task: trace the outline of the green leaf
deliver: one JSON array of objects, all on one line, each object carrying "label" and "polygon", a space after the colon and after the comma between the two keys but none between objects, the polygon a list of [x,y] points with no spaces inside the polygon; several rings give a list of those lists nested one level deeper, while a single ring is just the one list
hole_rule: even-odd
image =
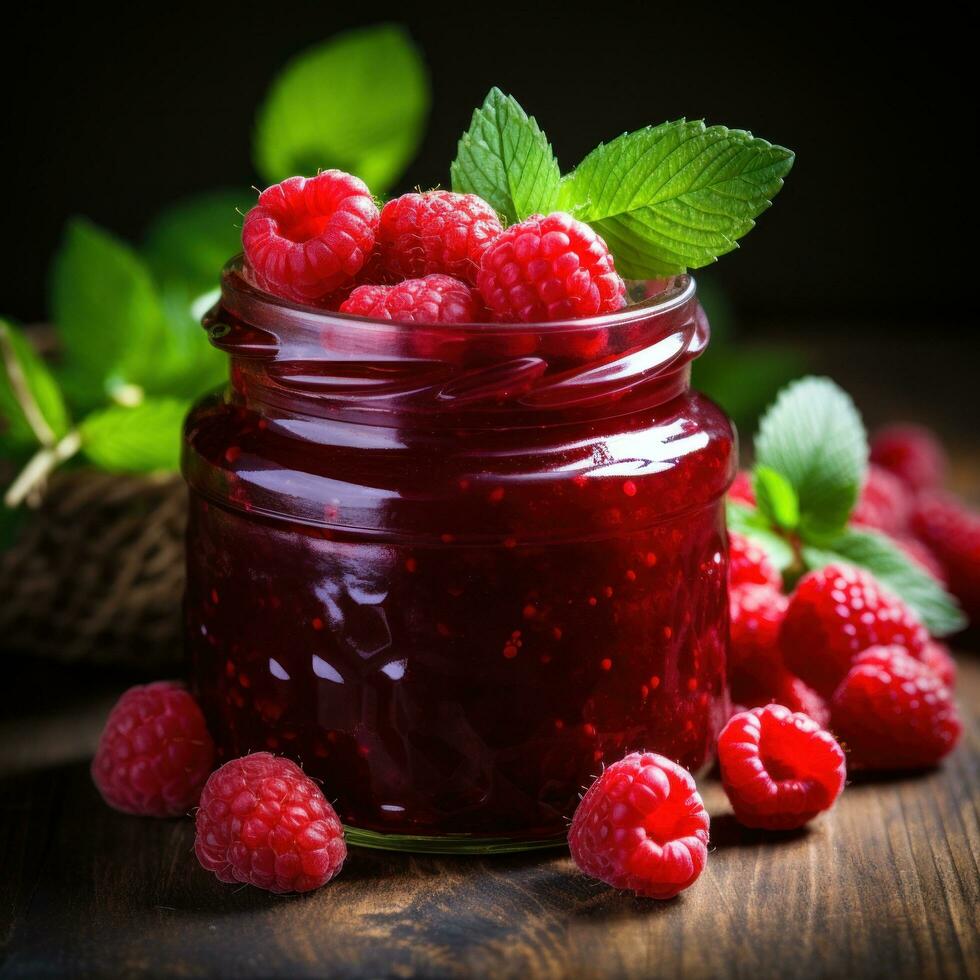
[{"label": "green leaf", "polygon": [[753,487],[759,510],[773,523],[786,530],[794,530],[798,525],[800,516],[798,499],[794,488],[782,474],[765,465],[756,465],[753,471]]},{"label": "green leaf", "polygon": [[274,81],[257,116],[253,150],[257,169],[270,184],[296,174],[313,175],[320,169],[339,168],[360,176],[376,194],[387,190],[400,176],[420,144],[430,100],[427,74],[422,58],[404,29],[389,23],[341,34],[296,56]]},{"label": "green leaf", "polygon": [[628,278],[656,278],[703,266],[737,247],[737,241],[754,226],[754,219],[769,206],[794,162],[794,153],[745,132],[682,119],[626,134],[596,148],[561,183],[558,206],[590,224],[604,237],[614,255],[618,271]]},{"label": "green leaf", "polygon": [[171,343],[164,312],[147,267],[129,247],[83,218],[70,221],[61,247],[55,258],[51,282],[52,316],[59,330],[63,348],[62,384],[70,399],[82,410],[102,404],[114,391],[126,385],[144,386],[152,381]]},{"label": "green leaf", "polygon": [[734,531],[749,539],[763,549],[773,563],[780,571],[784,571],[792,566],[796,558],[791,545],[772,528],[767,518],[757,510],[729,499],[726,503],[726,517],[729,530]]},{"label": "green leaf", "polygon": [[94,412],[83,419],[79,426],[83,452],[96,465],[105,470],[126,472],[175,471],[179,469],[183,421],[189,409],[188,402],[175,399],[148,399],[134,407],[113,406]]},{"label": "green leaf", "polygon": [[451,166],[452,190],[461,193],[473,193],[482,197],[510,223],[521,220],[535,213],[548,213],[555,209],[560,181],[559,167],[550,145],[534,118],[527,115],[515,99],[493,87],[480,108],[474,111],[470,126],[459,141],[457,157]]},{"label": "green leaf", "polygon": [[157,282],[169,285],[179,284],[195,295],[217,287],[222,268],[231,257],[241,251],[241,234],[242,214],[255,203],[255,192],[248,190],[220,190],[199,195],[180,202],[158,215],[148,229],[143,243],[143,253]]},{"label": "green leaf", "polygon": [[954,598],[946,592],[942,584],[920,565],[903,552],[893,541],[879,533],[865,529],[849,528],[819,546],[804,546],[803,559],[809,569],[817,569],[833,563],[843,562],[866,569],[885,587],[902,599],[919,617],[932,635],[939,637],[957,632],[965,626],[967,621]]},{"label": "green leaf", "polygon": [[864,426],[851,398],[828,378],[808,377],[792,383],[784,389],[762,419],[755,442],[756,462],[781,474],[795,490],[799,506],[799,528],[806,540],[836,532],[844,527],[857,499],[867,469],[868,447]]},{"label": "green leaf", "polygon": [[0,443],[18,449],[36,448],[40,444],[51,445],[68,432],[70,425],[69,415],[60,389],[53,375],[22,333],[7,321],[0,319]]}]

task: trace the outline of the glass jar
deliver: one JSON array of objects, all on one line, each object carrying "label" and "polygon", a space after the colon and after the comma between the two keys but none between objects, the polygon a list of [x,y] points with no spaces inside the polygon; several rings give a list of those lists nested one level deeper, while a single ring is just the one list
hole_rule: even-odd
[{"label": "glass jar", "polygon": [[709,765],[717,732],[726,717],[727,555],[722,501],[736,462],[733,429],[719,408],[689,387],[690,364],[708,342],[708,327],[689,276],[649,285],[649,298],[619,313],[585,321],[536,325],[421,326],[372,321],[297,306],[252,289],[234,261],[224,272],[221,301],[204,320],[213,343],[231,356],[230,389],[200,402],[187,420],[184,471],[190,490],[186,624],[194,681],[223,759],[259,750],[288,754],[323,784],[355,843],[414,851],[514,850],[561,843],[582,788],[601,768],[637,748],[659,751],[696,772]]}]

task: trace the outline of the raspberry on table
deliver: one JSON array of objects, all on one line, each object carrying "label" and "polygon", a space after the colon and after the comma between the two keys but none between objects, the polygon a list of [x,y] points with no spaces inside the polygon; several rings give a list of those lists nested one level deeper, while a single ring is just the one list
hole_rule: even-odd
[{"label": "raspberry on table", "polygon": [[800,827],[833,805],[843,789],[846,775],[845,755],[836,740],[811,718],[779,704],[772,704],[733,715],[722,731],[718,741],[718,753],[723,785],[738,821],[751,828],[786,830]]},{"label": "raspberry on table", "polygon": [[906,485],[895,475],[887,469],[872,463],[869,467],[866,479],[850,519],[850,523],[876,529],[891,535],[901,534],[907,529],[912,507],[912,496]]},{"label": "raspberry on table", "polygon": [[960,602],[966,614],[972,619],[980,620],[980,513],[970,509],[950,494],[923,494],[918,500],[912,516],[912,531],[936,557],[943,568],[948,588]]},{"label": "raspberry on table", "polygon": [[202,866],[224,882],[243,882],[276,893],[309,891],[325,884],[340,871],[347,854],[341,823],[317,784],[291,760],[262,751],[229,761],[211,775],[204,788],[196,818],[195,852]]},{"label": "raspberry on table", "polygon": [[477,195],[436,190],[423,193],[405,194],[386,203],[381,212],[377,241],[378,268],[388,281],[422,277],[439,272],[474,285],[484,250],[504,230],[494,209]]},{"label": "raspberry on table", "polygon": [[709,818],[690,772],[660,755],[637,751],[608,767],[586,792],[574,815],[568,839],[571,856],[581,871],[616,888],[626,889],[646,897],[669,899],[691,885],[701,873],[707,860]]},{"label": "raspberry on table", "polygon": [[92,779],[106,803],[118,810],[132,814],[165,817],[186,814],[198,801],[205,781],[212,770],[215,750],[202,713],[195,699],[177,682],[162,681],[131,688],[122,695],[109,714],[91,766]]},{"label": "raspberry on table", "polygon": [[900,646],[875,646],[859,655],[831,700],[832,727],[848,748],[851,768],[878,770],[931,767],[935,765],[954,748],[960,737],[962,728],[951,692],[929,666],[912,657]]},{"label": "raspberry on table", "polygon": [[782,576],[763,549],[738,532],[729,531],[729,583],[731,588],[747,585],[766,585],[778,591],[782,586]]},{"label": "raspberry on table", "polygon": [[870,443],[870,458],[872,462],[890,471],[914,492],[938,488],[943,484],[947,467],[947,459],[943,447],[933,433],[924,427],[905,423],[884,427],[875,434]]},{"label": "raspberry on table", "polygon": [[312,178],[292,177],[263,191],[256,205],[246,214],[243,225],[242,240],[248,267],[247,272],[258,287],[297,302],[312,303],[328,296],[355,276],[365,265],[372,253],[379,221],[379,212],[366,185],[356,177],[338,170],[327,170]]},{"label": "raspberry on table", "polygon": [[556,212],[547,216],[535,215],[507,228],[484,250],[477,278],[477,286],[494,319],[501,322],[539,322],[586,317],[619,310],[626,304],[625,284],[615,269],[613,258],[602,238],[586,224],[563,212]]},{"label": "raspberry on table", "polygon": [[340,306],[340,312],[379,319],[410,323],[432,324],[443,323],[478,323],[484,316],[479,296],[475,290],[460,280],[441,274],[433,274],[417,279],[408,279],[394,285],[363,285],[356,288]]},{"label": "raspberry on table", "polygon": [[852,661],[861,651],[876,645],[899,645],[915,656],[920,656],[928,638],[926,630],[914,613],[897,597],[887,591],[865,570],[845,565],[829,565],[802,577],[792,594],[780,632],[780,645],[786,666],[825,697],[829,697],[850,668]]},{"label": "raspberry on table", "polygon": [[750,472],[746,470],[740,470],[736,475],[728,491],[728,498],[734,501],[745,504],[752,507],[756,507],[756,500],[752,482],[752,477]]}]

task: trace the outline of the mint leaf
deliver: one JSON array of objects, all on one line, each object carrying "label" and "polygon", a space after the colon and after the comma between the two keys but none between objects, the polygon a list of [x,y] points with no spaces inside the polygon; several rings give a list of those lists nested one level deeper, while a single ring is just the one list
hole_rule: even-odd
[{"label": "mint leaf", "polygon": [[321,169],[339,168],[358,175],[377,193],[385,191],[395,182],[414,155],[421,139],[430,101],[427,73],[418,51],[403,28],[388,24],[341,34],[307,50],[293,59],[273,82],[257,117],[253,150],[256,167],[267,182],[274,183],[296,174],[311,176]]},{"label": "mint leaf", "polygon": [[79,425],[83,452],[93,463],[105,470],[127,472],[176,471],[179,467],[183,421],[189,408],[188,402],[175,399],[148,399],[134,407],[112,406],[89,414]]},{"label": "mint leaf", "polygon": [[182,201],[159,214],[147,230],[142,251],[157,283],[184,285],[189,293],[198,295],[217,286],[222,268],[231,257],[241,251],[242,214],[255,203],[256,194],[249,190],[220,190],[199,195]]},{"label": "mint leaf", "polygon": [[786,530],[794,530],[800,521],[799,502],[794,488],[782,474],[765,465],[757,465],[753,471],[753,486],[758,508],[771,522]]},{"label": "mint leaf", "polygon": [[83,218],[70,221],[62,244],[55,258],[51,280],[51,302],[53,318],[59,330],[63,348],[63,368],[59,375],[66,393],[82,410],[95,407],[124,385],[144,385],[155,377],[168,340],[165,316],[147,267],[129,247]]},{"label": "mint leaf", "polygon": [[749,539],[763,550],[778,569],[784,571],[792,566],[795,560],[793,549],[788,542],[772,529],[767,518],[757,510],[729,499],[726,503],[726,517],[729,530],[734,531]]},{"label": "mint leaf", "polygon": [[907,555],[893,542],[884,535],[865,529],[848,528],[819,547],[807,546],[803,548],[803,559],[809,569],[817,569],[833,563],[843,562],[866,569],[885,587],[902,599],[919,617],[932,635],[939,637],[954,633],[965,627],[967,621],[954,598],[946,592],[941,583]]},{"label": "mint leaf", "polygon": [[0,444],[17,449],[31,449],[41,445],[52,445],[68,432],[70,425],[69,415],[58,384],[47,366],[33,349],[25,336],[10,323],[0,319]]},{"label": "mint leaf", "polygon": [[551,147],[534,118],[527,115],[515,99],[493,87],[480,108],[475,111],[469,128],[459,140],[457,157],[451,166],[452,190],[461,193],[473,193],[482,197],[510,223],[521,220],[535,213],[547,213],[555,210],[561,173]]},{"label": "mint leaf", "polygon": [[750,133],[682,119],[626,134],[596,148],[561,183],[558,206],[593,226],[604,237],[614,255],[618,271],[628,278],[660,277],[703,266],[737,247],[737,240],[754,227],[754,219],[769,206],[794,162],[792,151],[753,137]]},{"label": "mint leaf", "polygon": [[756,462],[781,474],[795,490],[799,506],[799,528],[805,539],[835,533],[844,527],[853,508],[866,475],[868,451],[866,434],[858,412],[849,396],[828,378],[806,377],[785,387],[761,421],[755,444]]}]

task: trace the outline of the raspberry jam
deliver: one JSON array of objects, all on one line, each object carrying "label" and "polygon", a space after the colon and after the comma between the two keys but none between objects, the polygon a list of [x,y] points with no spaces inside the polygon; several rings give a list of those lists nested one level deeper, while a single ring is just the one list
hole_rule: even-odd
[{"label": "raspberry jam", "polygon": [[213,343],[231,356],[230,389],[200,402],[187,421],[184,472],[191,489],[186,618],[195,683],[222,759],[261,749],[289,755],[320,781],[345,823],[350,843],[419,850],[510,850],[561,842],[582,787],[604,767],[634,750],[656,751],[695,771],[709,763],[718,731],[726,718],[727,560],[722,498],[735,470],[734,435],[717,406],[689,388],[690,362],[704,349],[709,331],[688,276],[649,285],[652,296],[619,313],[584,321],[541,325],[412,326],[347,317],[293,305],[253,290],[233,262],[225,271],[221,303],[204,319]]}]

